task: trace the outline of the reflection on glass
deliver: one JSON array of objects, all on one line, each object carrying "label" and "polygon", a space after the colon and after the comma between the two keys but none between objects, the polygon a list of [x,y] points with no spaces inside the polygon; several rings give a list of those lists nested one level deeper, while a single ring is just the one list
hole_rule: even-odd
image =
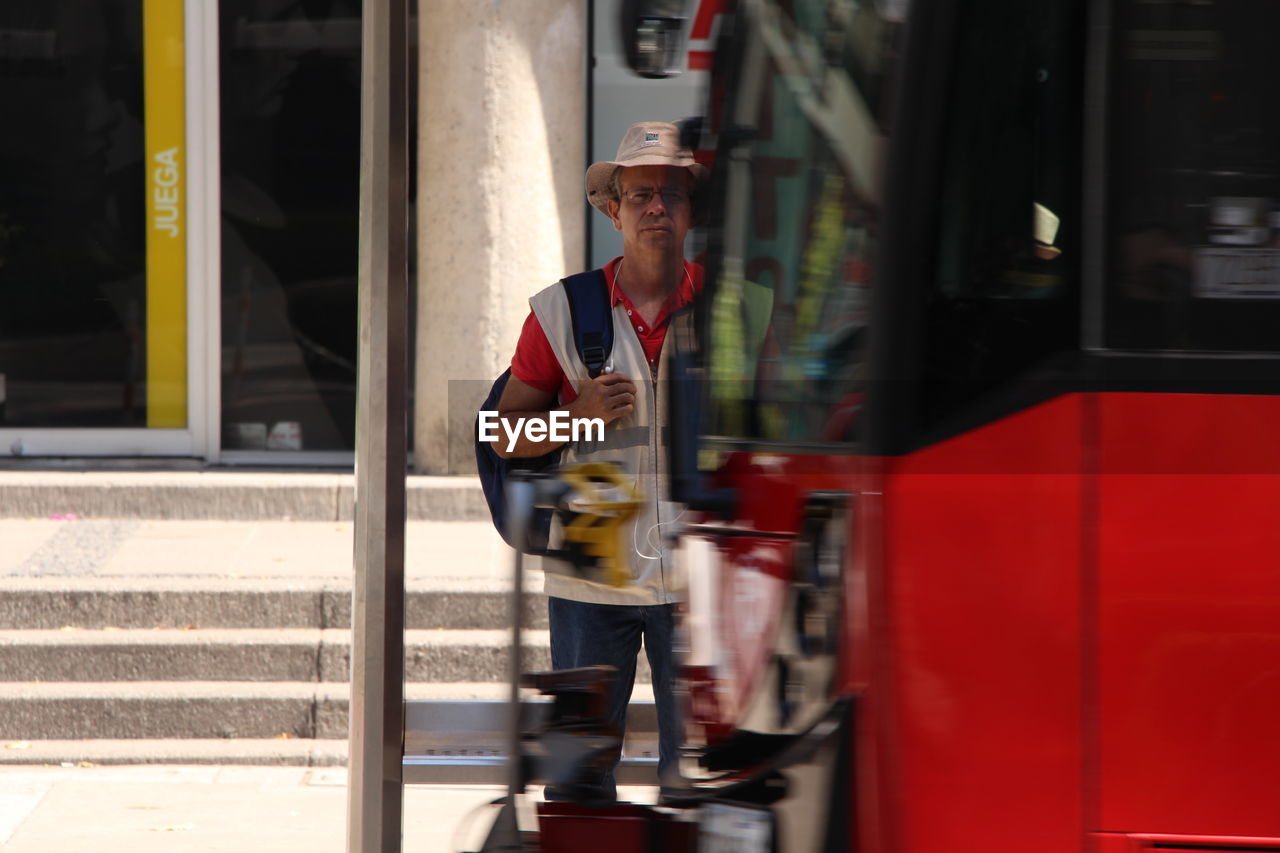
[{"label": "reflection on glass", "polygon": [[1110,222],[1111,243],[1106,344],[1110,347],[1167,350],[1275,351],[1280,311],[1280,115],[1272,105],[1273,80],[1280,69],[1280,54],[1273,45],[1280,9],[1274,3],[1119,4],[1111,103]]},{"label": "reflection on glass", "polygon": [[342,450],[354,448],[359,149],[360,45],[360,2],[282,2],[278,0],[224,0],[220,8],[222,167],[222,407],[223,449]]},{"label": "reflection on glass", "polygon": [[1079,339],[1077,298],[1081,240],[1077,200],[1080,194],[1079,118],[1083,5],[1079,0],[1044,0],[1032,5],[1019,0],[971,0],[960,7],[943,125],[934,276],[929,283],[917,410],[922,426],[934,427],[999,393],[1062,351],[1074,350]]},{"label": "reflection on glass", "polygon": [[764,7],[758,39],[745,50],[737,78],[744,90],[761,93],[758,98],[745,98],[728,121],[737,143],[726,157],[727,186],[721,234],[724,255],[717,259],[709,332],[712,434],[724,437],[823,443],[856,440],[865,385],[866,330],[870,277],[875,251],[876,205],[884,141],[881,108],[889,81],[884,56],[892,44],[893,27],[868,7],[843,22],[827,22],[820,5],[808,3],[784,10]]},{"label": "reflection on glass", "polygon": [[145,426],[145,330],[146,318],[142,21],[142,0],[101,0],[91,3],[62,0],[10,0],[0,5],[0,114],[5,115],[5,132],[0,134],[0,323],[0,412],[4,426],[75,427]]}]

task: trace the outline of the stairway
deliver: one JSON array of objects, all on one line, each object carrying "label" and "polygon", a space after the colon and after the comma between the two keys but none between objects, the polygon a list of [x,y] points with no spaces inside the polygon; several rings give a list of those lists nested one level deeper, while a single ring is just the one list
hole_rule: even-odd
[{"label": "stairway", "polygon": [[[325,479],[314,481],[324,495],[307,494],[306,475],[271,474],[291,499],[277,503],[260,475],[245,475],[251,498],[234,494],[234,475],[202,498],[199,473],[156,475],[153,489],[141,475],[114,496],[68,473],[47,492],[14,472],[0,472],[0,540],[9,543],[0,559],[0,764],[172,763],[341,765],[346,759],[351,607],[352,522],[343,519],[342,488]],[[510,554],[491,529],[474,481],[457,479],[448,498],[411,504],[406,563],[406,697],[411,700],[479,702],[497,720],[496,705],[506,695]],[[549,668],[544,598],[537,593],[526,595],[526,669]],[[230,507],[257,506],[255,519],[219,518]],[[283,507],[291,520],[261,517]],[[33,517],[19,517],[20,507],[34,507]]]},{"label": "stairway", "polygon": [[[0,588],[0,763],[124,762],[341,764],[345,762],[350,641],[350,590],[337,584],[254,579],[191,583],[145,578],[126,584],[89,579],[74,582],[8,578]],[[507,662],[506,593],[496,590],[440,589],[417,583],[407,591],[406,692],[408,699],[499,700],[504,694]],[[541,596],[528,596],[527,659],[531,668],[550,666]]]}]

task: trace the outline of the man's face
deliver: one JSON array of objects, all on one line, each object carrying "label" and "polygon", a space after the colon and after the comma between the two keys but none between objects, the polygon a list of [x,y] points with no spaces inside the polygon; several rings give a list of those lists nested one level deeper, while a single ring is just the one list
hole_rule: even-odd
[{"label": "man's face", "polygon": [[620,199],[608,202],[608,210],[615,228],[623,233],[624,255],[653,252],[674,252],[682,255],[685,238],[692,222],[692,207],[690,198],[691,178],[687,169],[669,166],[638,166],[622,168],[619,178]]}]

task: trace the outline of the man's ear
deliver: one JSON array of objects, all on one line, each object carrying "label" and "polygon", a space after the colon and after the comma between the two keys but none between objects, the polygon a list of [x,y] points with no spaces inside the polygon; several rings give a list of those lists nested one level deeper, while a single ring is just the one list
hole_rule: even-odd
[{"label": "man's ear", "polygon": [[613,223],[615,230],[622,231],[622,225],[618,215],[620,205],[617,200],[609,200],[606,204],[606,210]]}]

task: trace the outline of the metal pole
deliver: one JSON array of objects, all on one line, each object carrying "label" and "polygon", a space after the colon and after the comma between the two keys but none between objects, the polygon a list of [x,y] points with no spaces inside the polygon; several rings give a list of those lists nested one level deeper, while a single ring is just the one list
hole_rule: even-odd
[{"label": "metal pole", "polygon": [[[520,683],[523,672],[523,655],[524,567],[522,550],[518,547],[515,551],[510,606],[510,618],[512,629],[508,693],[509,711],[508,748],[508,803],[514,811],[518,796],[524,794],[525,786],[522,752],[520,698]],[[536,482],[516,476],[507,482],[505,496],[507,504],[509,534],[514,542],[523,543],[528,539],[537,491]]]},{"label": "metal pole", "polygon": [[[584,0],[586,27],[586,47],[584,59],[584,98],[585,112],[584,161],[580,168],[585,171],[594,160],[594,138],[595,96],[594,83],[596,59],[595,54],[595,30],[596,0]],[[594,210],[590,204],[583,204],[582,209],[584,220],[583,244],[584,248],[583,269],[592,269],[595,265],[593,261],[593,244]]]},{"label": "metal pole", "polygon": [[520,685],[522,670],[523,558],[522,548],[528,537],[537,490],[535,482],[525,478],[517,472],[506,482],[505,495],[509,541],[516,543],[511,596],[510,618],[512,627],[512,642],[509,661],[509,681],[507,729],[507,773],[508,795],[505,803],[497,815],[482,849],[482,853],[519,853],[524,847],[519,826],[519,799],[525,789],[521,732]]},{"label": "metal pole", "polygon": [[359,351],[357,404],[356,491],[347,853],[399,853],[402,840],[404,692],[404,566],[407,368],[407,82],[408,0],[363,0],[359,262]]}]

